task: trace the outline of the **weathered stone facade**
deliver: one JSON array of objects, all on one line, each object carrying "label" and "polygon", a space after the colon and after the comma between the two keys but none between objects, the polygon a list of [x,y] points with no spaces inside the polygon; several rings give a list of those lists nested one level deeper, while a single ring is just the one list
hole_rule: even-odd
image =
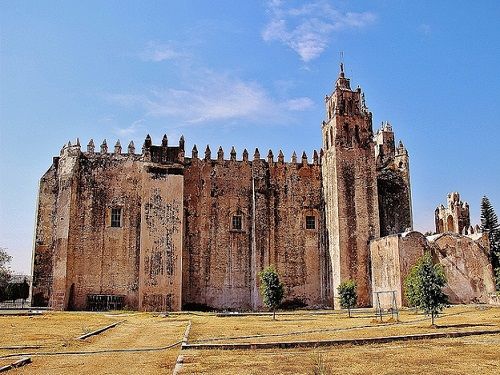
[{"label": "weathered stone facade", "polygon": [[[470,225],[470,220],[469,203],[460,201],[460,196],[458,192],[453,192],[447,195],[447,208],[443,205],[438,206],[435,211],[435,217],[436,233],[441,233],[450,232],[462,234],[472,233],[474,231]],[[469,232],[469,226],[471,229]]]},{"label": "weathered stone facade", "polygon": [[[449,232],[426,237],[418,232],[407,232],[407,233],[392,235],[377,239],[371,242],[370,246],[372,263],[372,278],[374,297],[375,299],[375,292],[396,291],[396,302],[398,306],[405,305],[403,283],[411,268],[425,252],[431,252],[434,263],[442,264],[447,281],[444,291],[448,296],[450,303],[458,304],[467,303],[489,303],[489,295],[495,291],[495,287],[491,264],[488,257],[489,247],[488,239],[486,234],[479,233],[468,236]],[[381,307],[386,308],[391,307],[391,295],[383,293],[379,295]]]},{"label": "weathered stone facade", "polygon": [[[220,147],[214,158],[208,146],[201,157],[195,145],[190,157],[185,156],[184,138],[172,147],[165,136],[157,147],[147,135],[141,153],[136,153],[132,141],[124,153],[119,141],[110,153],[105,140],[97,153],[92,139],[84,152],[79,143],[65,145],[41,180],[40,184],[34,254],[33,303],[39,306],[48,305],[56,309],[87,309],[89,296],[119,296],[128,308],[144,310],[179,310],[183,308],[207,308],[244,310],[259,309],[262,305],[258,290],[258,272],[268,265],[274,264],[287,287],[286,302],[297,306],[339,306],[335,301],[337,285],[343,280],[353,279],[357,282],[360,304],[366,306],[372,303],[372,272],[376,273],[372,259],[376,252],[369,242],[381,236],[403,232],[412,225],[408,153],[401,142],[396,149],[392,129],[387,123],[373,136],[372,115],[368,110],[360,88],[352,90],[342,68],[332,93],[326,97],[326,118],[322,126],[323,148],[309,160],[304,152],[299,160],[294,152],[290,162],[285,162],[281,151],[275,156],[271,150],[262,158],[257,148],[251,158],[245,149],[240,160],[233,147],[227,158]],[[400,260],[406,256],[391,244],[388,249],[393,252],[392,263],[398,267],[393,280],[403,277],[413,259]]]}]

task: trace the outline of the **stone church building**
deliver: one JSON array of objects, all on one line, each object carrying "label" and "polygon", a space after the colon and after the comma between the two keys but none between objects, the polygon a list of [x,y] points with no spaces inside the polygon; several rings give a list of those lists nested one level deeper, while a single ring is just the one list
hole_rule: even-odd
[{"label": "stone church building", "polygon": [[[411,261],[426,249],[425,237],[415,241],[420,245],[402,246],[402,233],[412,233],[412,214],[408,152],[400,141],[397,146],[391,125],[385,122],[374,135],[371,116],[360,88],[352,89],[342,65],[332,94],[325,97],[326,117],[321,126],[322,148],[309,159],[304,152],[299,159],[294,152],[290,161],[285,161],[282,151],[261,155],[257,148],[251,157],[245,149],[239,158],[233,147],[227,156],[220,147],[214,156],[209,147],[200,155],[196,146],[186,156],[183,137],[175,144],[170,144],[166,135],[157,146],[148,135],[139,154],[132,141],[124,151],[119,142],[109,151],[105,140],[97,151],[92,139],[84,151],[78,142],[64,146],[40,181],[34,251],[33,282],[33,305],[59,309],[78,309],[103,308],[102,300],[116,307],[152,311],[200,308],[242,310],[254,310],[263,307],[258,290],[258,273],[268,265],[274,264],[286,286],[286,303],[292,306],[338,307],[336,288],[341,281],[352,279],[357,282],[360,306],[372,306],[372,293],[384,286],[397,290],[401,304],[401,281]],[[449,222],[436,219],[442,230]],[[379,273],[389,264],[389,275]]]}]

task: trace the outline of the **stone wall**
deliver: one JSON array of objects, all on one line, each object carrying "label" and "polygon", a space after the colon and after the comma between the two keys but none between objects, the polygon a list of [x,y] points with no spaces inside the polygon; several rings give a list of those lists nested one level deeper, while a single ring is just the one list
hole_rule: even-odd
[{"label": "stone wall", "polygon": [[171,174],[168,168],[146,163],[142,168],[141,210],[139,275],[138,279],[139,287],[139,309],[143,311],[173,311],[180,310],[182,306],[182,260],[183,238],[183,174]]},{"label": "stone wall", "polygon": [[380,302],[381,308],[390,308],[393,302],[391,293],[379,293],[378,297],[376,292],[390,292],[395,291],[396,303],[398,307],[406,304],[404,294],[403,283],[411,268],[424,253],[424,252],[430,248],[425,238],[420,232],[407,232],[407,233],[391,235],[371,241],[370,246],[372,274],[372,285],[374,305],[377,306],[377,297]]},{"label": "stone wall", "polygon": [[53,239],[54,233],[54,228],[53,224],[55,218],[57,184],[57,169],[59,158],[54,158],[53,164],[40,180],[37,208],[37,224],[35,230],[35,245],[33,261],[33,278],[32,301],[33,305],[45,307],[48,305],[52,292],[53,261],[54,243]]},{"label": "stone wall", "polygon": [[[410,232],[397,235],[392,235],[373,240],[370,245],[372,264],[372,286],[375,299],[375,292],[380,291],[395,290],[398,307],[406,304],[404,297],[403,283],[410,270],[417,262],[420,257],[427,251],[431,252],[434,263],[438,263],[443,266],[447,280],[447,286],[443,289],[449,298],[450,303],[456,304],[463,303],[488,303],[489,294],[493,293],[495,288],[491,265],[487,256],[489,247],[487,236],[479,234],[470,236],[448,233],[427,237],[417,232]],[[380,294],[382,308],[391,307],[390,294]]]},{"label": "stone wall", "polygon": [[451,233],[446,233],[429,237],[429,241],[431,245],[434,260],[443,266],[448,283],[445,292],[449,297],[450,302],[455,304],[464,303],[488,303],[490,294],[495,292],[495,287],[491,264],[488,256],[489,250],[489,246],[487,234],[476,234],[471,236],[467,236]]},{"label": "stone wall", "polygon": [[[271,152],[265,160],[256,152],[252,161],[248,161],[248,153],[244,152],[243,160],[237,161],[233,150],[230,160],[225,160],[220,149],[217,160],[212,160],[208,152],[202,161],[195,156],[188,161],[186,168],[184,201],[186,225],[183,273],[183,302],[185,306],[201,305],[221,309],[254,309],[262,306],[258,288],[258,272],[270,264],[275,266],[287,288],[285,299],[311,306],[328,305],[328,262],[325,257],[324,234],[324,221],[322,216],[321,175],[317,157],[315,164],[308,164],[306,158],[301,162],[284,163],[282,153],[275,162]],[[314,217],[315,229],[305,229],[306,216]],[[241,229],[233,228],[233,216],[241,217]]]}]

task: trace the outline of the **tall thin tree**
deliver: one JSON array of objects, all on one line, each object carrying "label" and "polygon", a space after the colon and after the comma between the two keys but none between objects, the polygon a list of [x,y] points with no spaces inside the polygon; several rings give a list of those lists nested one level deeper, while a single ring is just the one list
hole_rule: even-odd
[{"label": "tall thin tree", "polygon": [[481,203],[481,229],[488,232],[488,234],[490,245],[490,254],[491,258],[492,266],[495,271],[500,267],[500,226],[498,222],[498,218],[489,200],[486,196],[483,196]]}]

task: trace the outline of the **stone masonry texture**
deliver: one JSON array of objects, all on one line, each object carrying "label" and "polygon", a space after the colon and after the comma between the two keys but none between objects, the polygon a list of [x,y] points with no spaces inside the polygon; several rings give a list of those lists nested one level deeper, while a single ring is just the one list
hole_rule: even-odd
[{"label": "stone masonry texture", "polygon": [[[449,286],[459,300],[482,299],[489,286],[488,273],[479,275],[483,257],[472,263],[473,254],[487,252],[488,244],[477,245],[458,233],[456,240],[436,239],[432,244],[416,232],[400,235],[412,229],[412,211],[408,152],[401,142],[396,146],[391,124],[385,122],[374,135],[371,116],[360,88],[352,90],[342,67],[332,93],[325,98],[326,117],[321,127],[322,148],[310,155],[294,153],[288,162],[282,153],[243,150],[240,158],[234,149],[212,151],[208,146],[201,154],[195,145],[189,158],[185,154],[183,137],[172,146],[166,135],[157,146],[148,134],[138,154],[132,141],[124,151],[119,140],[111,151],[104,140],[97,151],[92,139],[84,151],[79,142],[66,144],[40,180],[33,268],[33,305],[63,309],[89,309],[88,298],[98,296],[118,296],[127,308],[148,311],[172,311],[184,309],[255,310],[263,308],[259,290],[259,272],[269,265],[274,265],[286,287],[284,307],[339,307],[336,290],[340,282],[351,279],[357,282],[360,307],[373,305],[373,293],[381,288],[391,288],[398,293],[398,304],[403,304],[401,282],[422,251],[433,247],[436,260],[444,264],[452,280],[456,272],[466,271],[467,289]],[[463,267],[446,260],[464,253],[467,259]]]}]

